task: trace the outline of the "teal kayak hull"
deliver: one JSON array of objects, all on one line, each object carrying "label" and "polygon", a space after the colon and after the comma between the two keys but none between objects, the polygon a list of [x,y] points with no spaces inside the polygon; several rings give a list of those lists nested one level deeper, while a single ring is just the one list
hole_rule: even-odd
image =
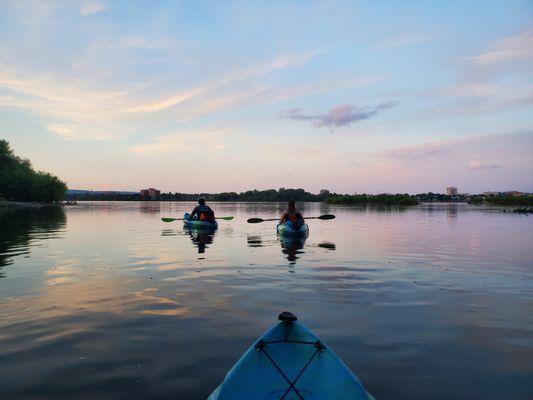
[{"label": "teal kayak hull", "polygon": [[[292,322],[282,321],[263,334],[255,344],[251,346],[227,374],[224,380],[209,397],[208,400],[234,400],[241,399],[272,400],[277,399],[294,400],[298,399],[315,400],[373,400],[372,396],[368,394],[359,380],[328,346],[324,345],[312,332],[296,321]],[[285,312],[280,315],[280,320],[284,314],[293,315]]]},{"label": "teal kayak hull", "polygon": [[191,219],[189,213],[185,213],[183,217],[184,219],[184,226],[188,228],[197,229],[206,229],[213,230],[218,228],[218,223],[217,221],[211,222],[205,221],[201,221],[195,218]]},{"label": "teal kayak hull", "polygon": [[278,224],[277,227],[277,232],[278,234],[283,236],[300,237],[307,237],[309,234],[309,228],[307,224],[305,222],[300,228],[296,229],[290,224],[284,223],[282,224]]}]

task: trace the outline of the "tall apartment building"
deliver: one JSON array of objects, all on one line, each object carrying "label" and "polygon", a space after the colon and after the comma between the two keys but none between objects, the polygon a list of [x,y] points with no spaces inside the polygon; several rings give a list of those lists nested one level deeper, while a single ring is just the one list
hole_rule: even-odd
[{"label": "tall apartment building", "polygon": [[144,189],[140,191],[140,195],[143,199],[154,200],[158,200],[160,197],[160,190],[154,189],[155,188],[150,188],[148,189]]},{"label": "tall apartment building", "polygon": [[457,187],[450,186],[452,187],[446,187],[446,194],[450,196],[454,196],[458,195],[458,191]]}]

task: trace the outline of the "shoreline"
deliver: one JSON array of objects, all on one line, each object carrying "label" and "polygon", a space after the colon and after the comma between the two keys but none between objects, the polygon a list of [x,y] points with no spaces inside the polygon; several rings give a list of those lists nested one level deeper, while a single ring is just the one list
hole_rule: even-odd
[{"label": "shoreline", "polygon": [[56,207],[60,206],[59,204],[49,203],[26,202],[0,201],[0,209],[3,208],[35,208],[39,208]]}]

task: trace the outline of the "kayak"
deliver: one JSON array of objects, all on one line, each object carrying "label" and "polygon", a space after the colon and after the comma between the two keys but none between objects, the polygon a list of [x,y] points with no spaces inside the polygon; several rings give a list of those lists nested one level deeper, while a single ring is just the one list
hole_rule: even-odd
[{"label": "kayak", "polygon": [[288,221],[277,225],[277,234],[287,236],[292,236],[307,237],[309,234],[309,226],[305,223],[297,228],[296,228],[292,222]]},{"label": "kayak", "polygon": [[234,400],[241,399],[272,400],[276,399],[297,400],[317,400],[321,399],[336,400],[373,400],[372,396],[365,390],[361,382],[335,354],[332,350],[301,324],[293,314],[285,311],[279,315],[280,322],[265,333],[246,352],[227,374],[223,382],[213,391],[207,400]]},{"label": "kayak", "polygon": [[184,226],[188,228],[201,229],[217,229],[218,227],[218,223],[216,220],[212,222],[206,221],[201,221],[196,218],[190,218],[190,214],[189,213],[185,213],[183,219],[184,217]]}]

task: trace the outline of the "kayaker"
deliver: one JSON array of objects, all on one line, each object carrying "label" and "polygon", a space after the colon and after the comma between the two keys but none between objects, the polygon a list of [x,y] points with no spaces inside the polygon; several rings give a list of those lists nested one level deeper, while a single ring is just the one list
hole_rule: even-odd
[{"label": "kayaker", "polygon": [[207,221],[211,222],[215,220],[215,216],[214,212],[210,207],[205,204],[205,199],[201,197],[198,201],[199,205],[194,208],[190,215],[190,219],[197,218],[201,221]]},{"label": "kayaker", "polygon": [[294,229],[299,229],[303,225],[305,221],[302,214],[296,209],[295,201],[291,199],[288,203],[288,206],[281,216],[280,220],[280,224],[290,223]]}]

